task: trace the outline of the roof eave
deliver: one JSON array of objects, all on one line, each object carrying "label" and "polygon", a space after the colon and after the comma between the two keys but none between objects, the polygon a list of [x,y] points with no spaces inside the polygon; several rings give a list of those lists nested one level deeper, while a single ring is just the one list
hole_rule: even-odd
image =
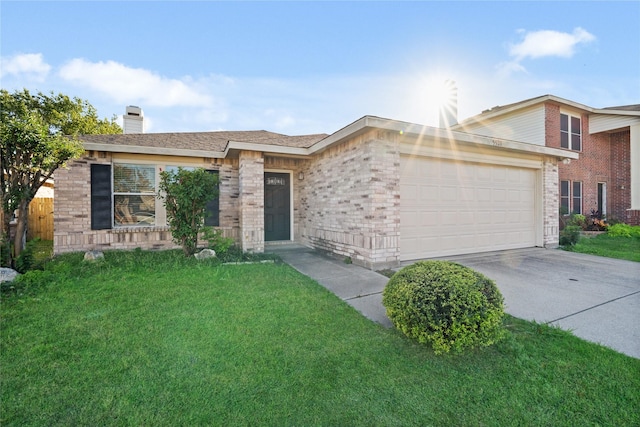
[{"label": "roof eave", "polygon": [[595,109],[591,112],[594,114],[615,115],[626,116],[640,117],[640,111],[626,110],[604,109]]},{"label": "roof eave", "polygon": [[564,105],[573,108],[585,111],[589,113],[596,111],[594,108],[572,101],[552,95],[544,95],[539,97],[529,99],[506,106],[495,111],[490,110],[473,116],[468,118],[453,126],[452,129],[458,129],[462,128],[466,125],[480,121],[486,121],[512,112],[517,111],[549,101]]},{"label": "roof eave", "polygon": [[413,135],[419,138],[425,138],[444,139],[496,148],[505,149],[510,151],[551,156],[561,159],[578,159],[580,154],[567,150],[497,138],[489,137],[412,123],[370,116],[365,116],[345,127],[316,144],[311,149],[311,154],[319,152],[332,145],[353,137],[365,132],[369,129],[380,129],[395,132],[404,135]]},{"label": "roof eave", "polygon": [[311,154],[309,148],[271,145],[255,143],[234,141],[228,141],[227,145],[223,153],[223,157],[237,157],[240,151],[257,151],[270,154],[283,155],[294,157],[307,157]]},{"label": "roof eave", "polygon": [[108,144],[102,143],[84,142],[83,147],[87,150],[123,153],[142,154],[165,155],[171,156],[192,157],[220,158],[224,158],[224,152],[207,150],[182,149],[176,148],[152,147],[144,146],[126,145]]}]

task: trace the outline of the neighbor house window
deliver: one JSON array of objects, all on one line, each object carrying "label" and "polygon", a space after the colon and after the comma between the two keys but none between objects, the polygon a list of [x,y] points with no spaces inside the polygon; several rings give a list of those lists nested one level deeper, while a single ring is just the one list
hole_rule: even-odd
[{"label": "neighbor house window", "polygon": [[563,215],[574,214],[582,214],[582,182],[576,181],[572,182],[563,180],[560,183],[560,210]]},{"label": "neighbor house window", "polygon": [[577,214],[582,214],[582,182],[573,182],[572,190],[572,213]]},{"label": "neighbor house window", "polygon": [[568,215],[570,212],[570,181],[560,181],[560,207],[562,215]]},{"label": "neighbor house window", "polygon": [[113,164],[113,217],[115,226],[150,226],[155,225],[155,202],[156,198],[155,165],[117,164]]},{"label": "neighbor house window", "polygon": [[565,114],[560,114],[560,121],[561,145],[560,147],[577,151],[581,151],[581,119],[578,117],[572,116]]}]

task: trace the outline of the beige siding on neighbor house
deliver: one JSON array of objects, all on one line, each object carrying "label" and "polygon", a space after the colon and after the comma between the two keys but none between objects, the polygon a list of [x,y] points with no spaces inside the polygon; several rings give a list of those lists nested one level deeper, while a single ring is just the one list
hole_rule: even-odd
[{"label": "beige siding on neighbor house", "polygon": [[495,119],[487,119],[486,121],[464,124],[460,130],[464,132],[477,134],[492,137],[529,143],[544,146],[545,144],[545,130],[544,126],[545,120],[544,105],[536,105],[513,113],[502,115]]},{"label": "beige siding on neighbor house", "polygon": [[628,126],[640,124],[640,117],[633,117],[620,115],[600,114],[591,114],[589,117],[589,133],[593,134],[596,133],[610,131],[628,127]]}]

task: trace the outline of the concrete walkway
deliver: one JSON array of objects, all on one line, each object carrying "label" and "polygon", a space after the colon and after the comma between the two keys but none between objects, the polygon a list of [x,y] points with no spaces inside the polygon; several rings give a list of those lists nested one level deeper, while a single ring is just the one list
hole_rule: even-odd
[{"label": "concrete walkway", "polygon": [[[640,263],[572,253],[559,250],[532,248],[443,258],[468,266],[494,280],[505,298],[506,312],[516,317],[541,323],[549,323],[571,331],[577,336],[590,341],[599,343],[636,358],[640,358]],[[368,318],[387,327],[393,327],[382,305],[382,292],[389,278],[375,272],[340,260],[298,244],[267,246],[267,251],[278,254],[283,260],[297,270],[313,279],[351,305]]]},{"label": "concrete walkway", "polygon": [[366,317],[386,327],[392,327],[392,323],[388,318],[382,303],[382,292],[388,281],[387,277],[368,269],[351,264],[347,264],[336,258],[328,256],[314,250],[298,244],[267,246],[266,251],[278,254],[282,260],[303,274],[315,280],[320,284],[354,307]]}]

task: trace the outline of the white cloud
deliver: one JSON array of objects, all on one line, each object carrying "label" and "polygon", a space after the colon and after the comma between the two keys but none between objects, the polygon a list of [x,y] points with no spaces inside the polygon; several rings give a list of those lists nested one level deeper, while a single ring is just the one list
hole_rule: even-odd
[{"label": "white cloud", "polygon": [[521,60],[525,58],[537,58],[549,56],[554,56],[566,58],[570,58],[574,55],[577,45],[588,43],[594,41],[596,37],[580,27],[576,27],[572,33],[566,33],[550,30],[533,31],[525,34],[522,42],[510,46],[509,54],[517,60]]},{"label": "white cloud", "polygon": [[503,78],[507,77],[512,74],[518,72],[522,72],[526,73],[527,72],[524,66],[523,66],[517,61],[508,61],[500,63],[495,67],[498,71],[498,76]]},{"label": "white cloud", "polygon": [[17,54],[10,57],[2,57],[0,67],[0,76],[11,75],[18,76],[22,75],[40,82],[46,78],[52,66],[44,62],[42,54],[38,53],[36,54]]},{"label": "white cloud", "polygon": [[59,74],[61,78],[71,83],[87,87],[103,94],[124,105],[134,103],[146,106],[169,107],[177,106],[186,107],[206,107],[211,105],[212,101],[211,97],[201,92],[189,78],[182,80],[172,79],[161,76],[145,69],[128,67],[115,61],[99,62],[90,62],[83,59],[73,59],[61,67]]},{"label": "white cloud", "polygon": [[517,30],[523,35],[522,42],[509,45],[509,54],[513,60],[502,62],[496,66],[499,77],[505,78],[515,73],[522,72],[527,73],[526,68],[520,63],[525,59],[536,59],[544,57],[550,57],[571,58],[575,53],[578,45],[589,43],[597,39],[595,36],[580,27],[576,27],[571,34],[552,30],[544,30],[528,32],[524,30]]}]

